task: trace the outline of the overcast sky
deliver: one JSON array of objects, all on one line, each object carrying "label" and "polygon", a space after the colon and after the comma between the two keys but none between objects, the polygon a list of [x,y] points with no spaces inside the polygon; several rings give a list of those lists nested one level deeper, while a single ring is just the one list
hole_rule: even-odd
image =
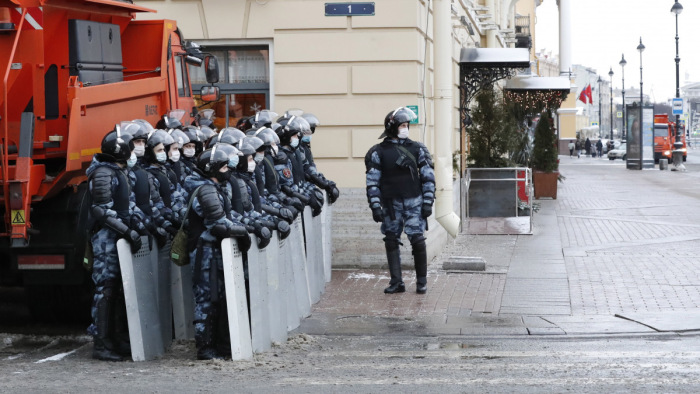
[{"label": "overcast sky", "polygon": [[[621,69],[619,62],[623,53],[627,62],[625,69],[625,87],[639,87],[640,71],[640,56],[636,49],[640,36],[646,48],[643,54],[643,69],[644,91],[653,101],[660,102],[675,96],[675,15],[670,12],[675,0],[571,0],[572,63],[594,68],[605,80],[609,79],[608,73],[611,66],[614,72],[613,85],[616,89],[621,87]],[[700,0],[678,0],[685,8],[678,18],[679,23],[680,87],[685,84],[687,71],[691,82],[700,82]],[[543,0],[543,4],[537,7],[536,50],[546,48],[558,54],[559,50],[558,25],[558,8],[555,0]]]}]

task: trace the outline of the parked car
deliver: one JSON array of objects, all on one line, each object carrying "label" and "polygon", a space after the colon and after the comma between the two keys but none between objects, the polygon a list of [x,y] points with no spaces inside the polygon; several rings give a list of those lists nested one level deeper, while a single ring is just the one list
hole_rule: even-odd
[{"label": "parked car", "polygon": [[621,143],[619,147],[611,150],[607,155],[610,161],[619,158],[623,160],[626,160],[626,143]]}]

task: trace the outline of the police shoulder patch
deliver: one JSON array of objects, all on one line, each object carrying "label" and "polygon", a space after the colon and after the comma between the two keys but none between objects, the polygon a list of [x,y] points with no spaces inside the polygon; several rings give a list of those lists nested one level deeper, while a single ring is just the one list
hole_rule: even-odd
[{"label": "police shoulder patch", "polygon": [[287,178],[291,178],[292,176],[292,174],[289,168],[284,168],[283,171],[283,175]]}]

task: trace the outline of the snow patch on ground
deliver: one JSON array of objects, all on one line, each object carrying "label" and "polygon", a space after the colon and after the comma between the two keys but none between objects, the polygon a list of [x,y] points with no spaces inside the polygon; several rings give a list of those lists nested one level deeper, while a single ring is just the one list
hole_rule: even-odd
[{"label": "snow patch on ground", "polygon": [[348,279],[354,279],[358,280],[365,279],[363,280],[383,279],[390,279],[390,277],[389,276],[381,275],[377,275],[368,273],[364,273],[360,272],[361,273],[351,273],[348,277]]}]

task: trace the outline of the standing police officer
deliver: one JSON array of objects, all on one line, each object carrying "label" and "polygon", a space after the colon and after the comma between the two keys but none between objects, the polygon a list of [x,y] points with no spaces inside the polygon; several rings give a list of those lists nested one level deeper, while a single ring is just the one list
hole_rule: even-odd
[{"label": "standing police officer", "polygon": [[141,211],[135,206],[133,193],[130,186],[127,170],[127,162],[132,165],[136,162],[136,156],[132,151],[134,147],[131,135],[122,131],[118,124],[114,130],[106,134],[101,143],[101,153],[95,154],[91,164],[85,173],[88,177],[90,195],[92,199],[90,214],[91,241],[94,257],[92,276],[95,286],[91,315],[93,322],[88,331],[94,338],[93,358],[108,361],[123,361],[126,354],[120,354],[115,333],[116,304],[121,285],[121,274],[116,244],[118,239],[123,238],[129,241],[133,254],[141,248],[141,236],[146,234]]},{"label": "standing police officer", "polygon": [[401,266],[399,249],[401,232],[405,231],[411,244],[416,273],[417,293],[424,294],[427,290],[427,257],[424,233],[426,226],[426,219],[431,215],[435,189],[435,182],[432,159],[427,147],[421,143],[408,138],[410,122],[417,118],[411,109],[400,107],[388,113],[384,121],[385,131],[379,138],[384,138],[383,142],[372,147],[365,156],[367,195],[373,218],[377,222],[382,222],[381,232],[385,235],[384,239],[391,279],[390,284],[383,292],[390,294],[404,292],[405,288],[401,273]]}]

